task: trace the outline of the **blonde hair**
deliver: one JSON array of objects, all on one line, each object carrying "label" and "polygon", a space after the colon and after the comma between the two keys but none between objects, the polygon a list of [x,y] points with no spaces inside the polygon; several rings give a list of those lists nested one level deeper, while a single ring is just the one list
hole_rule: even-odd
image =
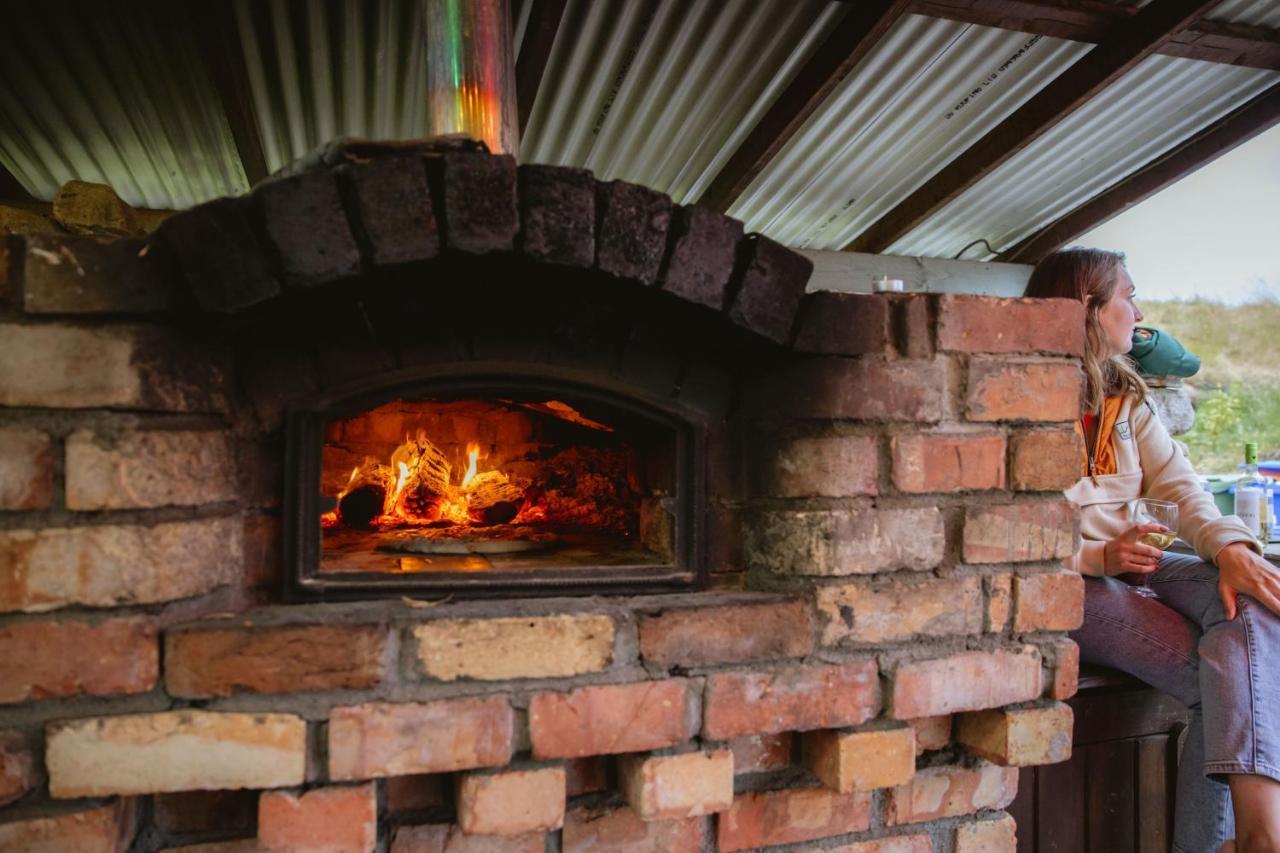
[{"label": "blonde hair", "polygon": [[1034,268],[1025,292],[1026,297],[1052,297],[1076,299],[1086,304],[1086,343],[1083,361],[1086,378],[1086,392],[1085,403],[1087,411],[1100,412],[1106,395],[1133,394],[1140,402],[1147,396],[1147,386],[1126,355],[1104,357],[1104,334],[1098,313],[1116,294],[1120,274],[1124,269],[1124,253],[1096,249],[1074,248],[1049,254]]}]

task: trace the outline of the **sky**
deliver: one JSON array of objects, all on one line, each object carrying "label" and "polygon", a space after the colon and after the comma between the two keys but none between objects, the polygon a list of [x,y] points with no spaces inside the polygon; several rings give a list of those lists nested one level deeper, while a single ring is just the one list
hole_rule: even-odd
[{"label": "sky", "polygon": [[1075,245],[1124,251],[1140,300],[1190,299],[1198,296],[1232,304],[1268,299],[1280,300],[1280,124],[1258,136],[1074,241]]}]

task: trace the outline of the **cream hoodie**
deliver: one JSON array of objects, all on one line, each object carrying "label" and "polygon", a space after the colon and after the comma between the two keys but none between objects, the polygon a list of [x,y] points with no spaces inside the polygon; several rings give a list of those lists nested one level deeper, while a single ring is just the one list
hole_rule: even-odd
[{"label": "cream hoodie", "polygon": [[1127,517],[1128,502],[1141,497],[1178,503],[1179,537],[1191,545],[1201,558],[1211,562],[1223,547],[1234,542],[1244,542],[1260,552],[1260,548],[1245,524],[1236,516],[1221,516],[1210,493],[1204,491],[1192,467],[1148,404],[1136,404],[1130,395],[1122,403],[1112,436],[1117,465],[1117,474],[1097,476],[1097,486],[1087,475],[1066,491],[1066,497],[1080,506],[1082,547],[1065,563],[1085,575],[1105,575],[1103,550],[1106,541],[1121,535],[1134,524]]}]

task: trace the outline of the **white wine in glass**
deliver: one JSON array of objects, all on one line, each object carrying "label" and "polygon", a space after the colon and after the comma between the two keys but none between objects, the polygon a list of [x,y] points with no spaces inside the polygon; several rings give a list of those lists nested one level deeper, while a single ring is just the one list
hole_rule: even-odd
[{"label": "white wine in glass", "polygon": [[[1178,504],[1146,498],[1141,498],[1132,503],[1130,509],[1130,519],[1136,524],[1157,524],[1163,526],[1166,530],[1145,533],[1140,536],[1138,542],[1164,551],[1175,541],[1177,533]],[[1136,594],[1151,598],[1157,597],[1157,593],[1149,587],[1149,574],[1143,574],[1138,584],[1131,588]]]},{"label": "white wine in glass", "polygon": [[1151,532],[1141,536],[1138,541],[1142,543],[1161,550],[1168,548],[1176,538],[1176,534],[1172,533],[1156,532]]}]

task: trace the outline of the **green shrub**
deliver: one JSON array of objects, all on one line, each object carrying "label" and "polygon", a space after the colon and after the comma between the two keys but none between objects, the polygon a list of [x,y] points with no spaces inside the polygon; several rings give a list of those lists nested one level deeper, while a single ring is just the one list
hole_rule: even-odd
[{"label": "green shrub", "polygon": [[1234,306],[1199,300],[1139,303],[1145,315],[1144,324],[1168,331],[1203,360],[1201,371],[1186,382],[1198,396],[1195,428],[1178,439],[1186,443],[1197,471],[1208,474],[1234,472],[1242,461],[1245,441],[1258,441],[1260,459],[1280,459],[1280,333],[1280,304],[1272,300]]},{"label": "green shrub", "polygon": [[1233,471],[1243,459],[1244,444],[1248,441],[1258,441],[1260,459],[1280,458],[1280,386],[1249,387],[1238,383],[1225,390],[1210,391],[1203,396],[1196,410],[1196,423],[1192,431],[1179,437],[1188,447],[1194,466],[1203,473],[1223,473]]}]

